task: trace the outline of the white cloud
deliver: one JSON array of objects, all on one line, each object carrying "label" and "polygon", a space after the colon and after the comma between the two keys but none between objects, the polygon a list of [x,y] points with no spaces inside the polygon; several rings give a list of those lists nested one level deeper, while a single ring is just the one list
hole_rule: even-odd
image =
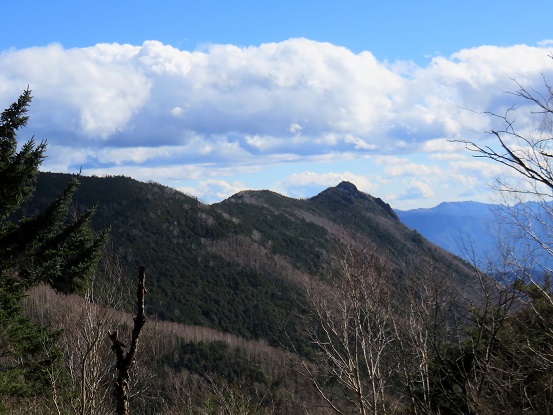
[{"label": "white cloud", "polygon": [[99,150],[97,154],[97,158],[100,163],[105,163],[109,164],[122,165],[129,162],[139,164],[155,158],[165,158],[175,154],[175,148],[162,146],[157,148],[145,147],[121,148],[104,148]]},{"label": "white cloud", "polygon": [[180,186],[176,189],[182,192],[196,197],[206,203],[213,203],[227,198],[237,193],[242,190],[250,190],[242,182],[229,182],[222,180],[200,180],[197,186]]},{"label": "white cloud", "polygon": [[48,143],[45,160],[41,166],[41,170],[45,171],[69,173],[78,173],[82,166],[84,166],[90,158],[94,156],[94,152],[87,148],[71,148]]},{"label": "white cloud", "polygon": [[301,134],[302,128],[300,124],[294,122],[290,124],[289,131],[293,134]]},{"label": "white cloud", "polygon": [[[363,151],[399,143],[459,137],[465,130],[482,131],[487,119],[464,109],[494,110],[493,105],[506,100],[502,91],[514,88],[511,78],[532,83],[551,66],[545,49],[520,45],[506,48],[488,46],[460,51],[449,57],[435,57],[427,68],[410,66],[408,75],[397,65],[383,65],[368,52],[355,54],[344,48],[303,39],[292,39],[283,42],[243,48],[230,45],[213,45],[203,52],[187,52],[151,40],[140,46],[104,44],[82,49],[65,49],[56,44],[41,48],[7,51],[0,55],[0,76],[21,89],[30,84],[35,94],[41,122],[50,117],[50,130],[77,135],[83,142],[91,139],[120,140],[122,134],[139,136],[151,143],[182,140],[178,132],[190,131],[208,138],[213,135],[230,134],[280,140],[280,147],[297,145],[287,133],[300,134],[317,144],[323,152],[330,146],[344,146]],[[2,91],[1,102],[8,102],[17,94],[12,90]],[[256,148],[270,150],[276,146],[258,144]],[[335,139],[318,141],[323,136]]]},{"label": "white cloud", "polygon": [[427,176],[438,175],[442,173],[441,167],[433,165],[428,165],[417,163],[403,163],[401,164],[393,164],[384,168],[384,173],[389,176],[393,177],[404,176]]},{"label": "white cloud", "polygon": [[[326,174],[306,172],[286,179],[266,179],[298,192],[314,186],[334,185],[340,180],[350,180],[367,193],[377,190],[375,183],[408,177],[438,176],[455,184],[455,175],[464,174],[467,185],[476,186],[474,179],[488,177],[497,169],[459,159],[464,150],[450,139],[491,139],[482,134],[494,128],[497,120],[480,112],[486,111],[501,114],[515,102],[518,106],[516,126],[524,129],[531,115],[526,105],[503,91],[517,89],[512,79],[542,90],[542,74],[551,79],[553,72],[547,40],[539,48],[520,45],[508,47],[485,46],[462,50],[449,56],[435,56],[426,67],[409,62],[380,62],[369,52],[355,53],[345,48],[306,39],[291,39],[282,42],[246,47],[230,45],[211,45],[200,51],[184,51],[156,41],[148,41],[141,45],[100,44],[89,48],[64,49],[60,44],[0,52],[0,103],[5,109],[28,84],[36,97],[31,107],[29,130],[39,139],[48,139],[50,158],[44,165],[62,171],[92,171],[97,174],[118,172],[143,179],[177,184],[185,176],[204,181],[206,191],[218,194],[234,187],[232,176],[239,169],[262,171],[266,166],[306,161],[328,163],[371,156],[370,166],[381,166],[379,181],[368,174],[348,173],[348,168]],[[395,195],[429,197],[433,189],[426,180],[404,183],[405,192],[393,190]],[[425,163],[412,157],[417,154],[426,154]],[[446,162],[451,171],[443,169]]]},{"label": "white cloud", "polygon": [[[35,98],[33,112],[37,124],[43,125],[47,124],[51,130],[61,131],[94,139],[106,139],[127,127],[132,118],[148,99],[151,85],[150,80],[140,71],[136,70],[132,59],[139,49],[128,45],[100,45],[90,48],[65,50],[59,44],[53,44],[46,47],[10,51],[0,54],[0,76],[8,81],[12,87],[22,91],[29,84]],[[2,95],[0,101],[5,102],[16,97]]]},{"label": "white cloud", "polygon": [[183,108],[177,106],[170,110],[170,112],[173,116],[178,117],[183,113]]},{"label": "white cloud", "polygon": [[375,192],[378,188],[378,184],[370,180],[367,176],[356,174],[349,172],[333,172],[319,173],[308,171],[304,172],[291,174],[279,183],[276,187],[283,193],[297,196],[306,197],[306,194],[301,194],[302,189],[308,188],[322,190],[328,187],[335,186],[344,180],[355,184],[359,190],[370,194]]},{"label": "white cloud", "polygon": [[385,155],[383,156],[375,156],[371,158],[372,162],[373,163],[377,165],[389,166],[392,165],[399,165],[410,162],[410,159],[406,157],[400,157],[393,155]]},{"label": "white cloud", "polygon": [[463,173],[473,172],[477,173],[483,177],[489,177],[490,174],[497,175],[501,174],[507,171],[505,167],[500,164],[492,162],[486,159],[481,160],[471,159],[466,160],[454,160],[449,163],[450,167],[458,172],[465,172]]},{"label": "white cloud", "polygon": [[422,144],[421,149],[424,152],[428,152],[435,153],[433,152],[448,153],[452,153],[457,152],[464,149],[465,145],[461,143],[457,142],[453,142],[452,140],[448,139],[439,138],[437,139],[433,139],[429,140]]},{"label": "white cloud", "polygon": [[434,153],[429,155],[429,159],[438,160],[460,160],[465,158],[465,154],[455,153]]},{"label": "white cloud", "polygon": [[424,199],[432,197],[434,194],[432,187],[428,184],[424,182],[412,179],[409,183],[405,190],[400,194],[399,199]]}]

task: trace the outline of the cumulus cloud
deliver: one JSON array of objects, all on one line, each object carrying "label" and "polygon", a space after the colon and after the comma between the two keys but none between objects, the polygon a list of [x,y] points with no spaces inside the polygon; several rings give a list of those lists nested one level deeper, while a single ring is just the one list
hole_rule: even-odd
[{"label": "cumulus cloud", "polygon": [[200,180],[198,185],[189,187],[185,186],[180,186],[176,187],[179,191],[196,197],[200,200],[206,203],[211,203],[223,200],[237,193],[242,190],[249,190],[247,186],[240,182],[229,182],[222,180]]},{"label": "cumulus cloud", "polygon": [[324,135],[335,137],[334,142],[317,143],[323,152],[329,145],[370,151],[404,139],[424,141],[457,136],[477,119],[486,120],[462,108],[490,111],[506,90],[513,87],[511,79],[515,78],[523,83],[533,81],[550,66],[546,49],[524,46],[502,48],[489,46],[461,51],[449,57],[435,57],[427,68],[412,67],[408,74],[376,60],[370,52],[354,53],[342,47],[303,39],[292,39],[287,41],[242,48],[231,45],[212,45],[204,51],[187,52],[151,40],[140,46],[103,44],[81,49],[64,49],[59,45],[2,52],[0,56],[0,75],[11,90],[0,91],[2,102],[7,102],[28,83],[33,89],[42,120],[50,118],[50,129],[74,134],[81,143],[96,139],[112,142],[124,141],[122,134],[138,137],[149,136],[149,145],[157,145],[159,141],[185,142],[191,131],[207,140],[216,135],[235,134],[242,137],[267,137],[268,141],[279,139],[282,147],[295,148],[292,136],[299,134],[314,142]]},{"label": "cumulus cloud", "polygon": [[423,199],[432,197],[434,194],[432,187],[428,184],[424,182],[412,179],[409,183],[404,191],[400,194],[399,199],[418,199],[423,198]]},{"label": "cumulus cloud", "polygon": [[[368,51],[355,53],[343,47],[304,39],[291,39],[257,46],[211,45],[202,50],[186,51],[152,40],[139,45],[101,44],[86,48],[65,49],[59,44],[0,52],[0,104],[7,107],[28,84],[35,95],[29,128],[39,139],[49,139],[51,157],[48,167],[68,172],[72,169],[99,172],[132,171],[142,176],[149,174],[175,181],[186,172],[181,166],[211,166],[211,171],[204,167],[187,171],[199,180],[204,179],[202,186],[215,194],[224,194],[224,189],[233,189],[235,181],[219,176],[241,168],[260,169],[267,164],[296,163],[307,158],[314,160],[373,157],[373,165],[382,166],[382,181],[397,177],[445,174],[442,166],[412,161],[408,158],[415,153],[430,154],[436,162],[453,162],[463,150],[451,143],[450,139],[472,139],[493,128],[494,117],[482,116],[483,111],[502,114],[515,103],[519,105],[517,123],[523,127],[531,115],[524,104],[505,92],[517,88],[512,79],[539,89],[543,87],[542,74],[550,78],[553,73],[547,42],[535,47],[520,45],[505,47],[485,46],[458,51],[450,56],[436,56],[424,68],[411,62],[380,62]],[[272,180],[298,192],[301,186],[335,185],[337,179],[354,181],[364,191],[374,191],[376,182],[361,174],[351,176],[345,171],[325,174],[303,173],[289,180],[282,178]],[[404,196],[428,197],[432,191],[419,181],[407,182]],[[469,165],[448,165],[452,168],[470,170]],[[476,175],[484,171],[480,167],[472,170]],[[376,156],[387,160],[381,165]]]},{"label": "cumulus cloud", "polygon": [[89,48],[64,50],[60,44],[53,44],[46,47],[11,51],[0,53],[0,78],[6,86],[0,97],[2,103],[8,102],[29,84],[35,96],[34,117],[33,122],[42,128],[46,127],[53,132],[60,132],[64,137],[68,133],[94,140],[99,139],[104,140],[126,127],[137,112],[148,101],[151,83],[142,71],[137,71],[131,59],[138,48],[125,45],[99,45]]}]

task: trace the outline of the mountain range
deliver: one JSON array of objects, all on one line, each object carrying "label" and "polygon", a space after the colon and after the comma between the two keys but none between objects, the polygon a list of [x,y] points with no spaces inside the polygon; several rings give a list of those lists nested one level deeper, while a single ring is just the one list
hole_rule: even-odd
[{"label": "mountain range", "polygon": [[[325,405],[311,383],[290,365],[302,361],[315,362],[318,351],[309,335],[316,310],[315,298],[331,310],[340,291],[349,299],[351,286],[344,291],[332,284],[352,272],[359,284],[389,300],[398,314],[407,300],[407,292],[417,298],[428,290],[451,282],[462,298],[477,298],[474,267],[433,243],[401,221],[401,216],[384,201],[360,191],[352,183],[343,182],[308,199],[295,199],[266,190],[240,192],[219,203],[210,205],[158,183],[146,183],[122,176],[106,177],[78,177],[80,186],[73,199],[72,209],[78,214],[94,206],[92,226],[97,231],[109,228],[109,240],[105,255],[117,257],[116,267],[129,277],[115,280],[112,273],[99,273],[92,284],[92,296],[101,302],[105,291],[127,299],[136,282],[132,280],[141,264],[147,268],[146,316],[148,320],[136,376],[145,393],[143,402],[134,398],[133,405],[145,408],[141,413],[183,413],[182,398],[196,408],[206,406],[206,395],[222,406],[226,397],[240,393],[241,398],[258,405],[277,408],[272,413],[312,413],[306,409]],[[68,357],[75,353],[74,342],[83,326],[79,323],[91,317],[85,310],[104,310],[111,303],[97,302],[93,308],[82,297],[57,295],[42,285],[28,295],[25,308],[33,321],[64,329]],[[39,213],[61,194],[73,175],[58,173],[40,173],[34,194],[14,220]],[[133,305],[122,302],[118,309],[107,308],[118,317],[104,321],[128,333]],[[366,253],[376,261],[356,263],[356,252]],[[106,339],[101,343],[108,363],[112,353]],[[462,312],[460,302],[451,302],[451,310]],[[171,404],[176,412],[163,412],[162,406]]]},{"label": "mountain range", "polygon": [[[251,339],[265,339],[275,345],[283,343],[298,322],[290,316],[299,314],[298,306],[303,287],[311,278],[319,278],[332,264],[332,250],[338,244],[355,244],[386,258],[401,273],[407,262],[414,263],[431,254],[444,272],[454,270],[460,280],[472,273],[461,260],[425,239],[421,234],[405,225],[389,205],[380,199],[361,192],[351,183],[343,182],[309,199],[298,200],[269,191],[242,191],[219,203],[207,205],[192,197],[156,183],[145,183],[123,176],[107,177],[78,177],[81,184],[74,198],[74,209],[80,212],[91,206],[97,206],[93,226],[99,230],[109,227],[111,243],[131,271],[144,264],[151,272],[147,312],[162,320],[207,327]],[[40,173],[34,197],[22,211],[28,216],[39,211],[61,193],[72,175],[57,173]],[[285,335],[282,321],[290,321]]]},{"label": "mountain range", "polygon": [[452,253],[482,268],[490,266],[497,268],[512,266],[515,259],[527,268],[542,271],[553,266],[553,259],[541,245],[551,246],[551,231],[553,222],[551,206],[545,203],[532,202],[520,203],[511,206],[473,202],[447,202],[430,209],[415,209],[406,211],[396,210],[398,216],[405,225],[419,232],[430,241]]},{"label": "mountain range", "polygon": [[428,240],[452,253],[464,259],[471,260],[474,252],[478,263],[492,256],[497,249],[497,230],[499,219],[497,215],[500,206],[470,201],[465,202],[444,202],[432,208],[416,209],[403,211],[399,209],[395,211],[402,222],[409,227],[418,231]]},{"label": "mountain range", "polygon": [[[417,338],[429,315],[433,332],[455,333],[469,321],[469,311],[488,300],[487,287],[498,287],[493,279],[478,278],[473,265],[460,257],[464,240],[479,256],[494,243],[492,229],[497,223],[495,207],[471,202],[445,203],[433,209],[394,211],[385,201],[359,191],[354,184],[345,181],[308,199],[293,199],[268,190],[240,192],[219,203],[210,205],[158,183],[146,183],[125,176],[77,177],[81,184],[73,199],[72,209],[78,214],[94,206],[92,227],[96,230],[110,229],[106,257],[115,256],[116,273],[104,272],[103,262],[89,289],[87,297],[58,295],[46,286],[35,287],[25,300],[26,313],[33,321],[61,330],[65,360],[78,356],[91,327],[98,333],[93,341],[101,347],[95,355],[104,367],[102,388],[109,397],[112,351],[103,333],[130,333],[133,303],[102,301],[110,295],[131,299],[136,282],[131,280],[141,264],[147,268],[146,322],[132,388],[141,392],[132,399],[138,413],[215,413],[212,409],[227,405],[228,413],[236,413],[236,402],[262,413],[303,414],[329,406],[308,376],[313,370],[333,370],[320,348],[328,344],[316,337],[332,327],[346,328],[345,333],[330,336],[350,344],[350,337],[362,333],[368,335],[352,345],[360,345],[373,334],[390,345],[386,355],[392,367],[397,368],[398,347],[404,340]],[[73,176],[59,173],[40,173],[33,198],[26,202],[16,220],[39,213],[60,195]],[[340,401],[347,390],[335,383],[337,379],[333,374],[325,387]],[[353,317],[360,317],[361,326],[353,324]],[[100,317],[93,325],[87,325],[95,315]],[[400,391],[400,384],[392,382],[394,391]],[[129,278],[114,278],[120,272]],[[316,320],[320,315],[331,320]]]}]

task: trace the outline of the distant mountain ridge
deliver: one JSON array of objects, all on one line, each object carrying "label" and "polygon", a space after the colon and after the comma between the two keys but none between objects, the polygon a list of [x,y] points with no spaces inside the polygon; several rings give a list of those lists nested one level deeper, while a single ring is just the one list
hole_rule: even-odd
[{"label": "distant mountain ridge", "polygon": [[[550,241],[549,230],[552,222],[549,213],[540,204],[533,202],[507,207],[495,204],[488,204],[470,201],[462,202],[444,202],[432,208],[407,210],[407,211],[396,210],[397,215],[405,225],[419,232],[430,241],[456,255],[471,262],[475,261],[479,266],[485,266],[489,263],[500,266],[503,259],[500,253],[501,249],[501,241],[518,250],[518,257],[523,258],[532,255],[534,259],[546,266],[552,266],[552,259],[540,251],[538,244],[528,239],[521,230],[521,225],[526,226],[533,221],[532,227],[538,237],[544,241]],[[532,219],[534,215],[540,216],[540,220]],[[549,224],[543,227],[538,222]]]},{"label": "distant mountain ridge", "polygon": [[430,241],[462,258],[469,259],[472,250],[479,253],[479,260],[491,255],[497,247],[497,241],[494,232],[497,224],[494,212],[498,206],[476,202],[468,201],[466,202],[444,202],[433,208],[423,208],[404,211],[400,210],[395,211],[402,222],[409,227],[416,230]]}]

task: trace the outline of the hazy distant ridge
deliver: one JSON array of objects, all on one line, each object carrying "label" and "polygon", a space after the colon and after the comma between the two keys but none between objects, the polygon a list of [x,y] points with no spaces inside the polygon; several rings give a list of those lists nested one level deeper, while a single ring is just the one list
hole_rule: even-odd
[{"label": "hazy distant ridge", "polygon": [[495,214],[498,209],[497,205],[469,201],[465,202],[444,202],[432,208],[407,210],[407,211],[396,210],[397,215],[404,224],[420,233],[427,239],[439,246],[463,258],[467,258],[469,254],[468,250],[472,250],[478,254],[478,259],[482,260],[493,254],[497,247],[496,231],[499,224]]}]

